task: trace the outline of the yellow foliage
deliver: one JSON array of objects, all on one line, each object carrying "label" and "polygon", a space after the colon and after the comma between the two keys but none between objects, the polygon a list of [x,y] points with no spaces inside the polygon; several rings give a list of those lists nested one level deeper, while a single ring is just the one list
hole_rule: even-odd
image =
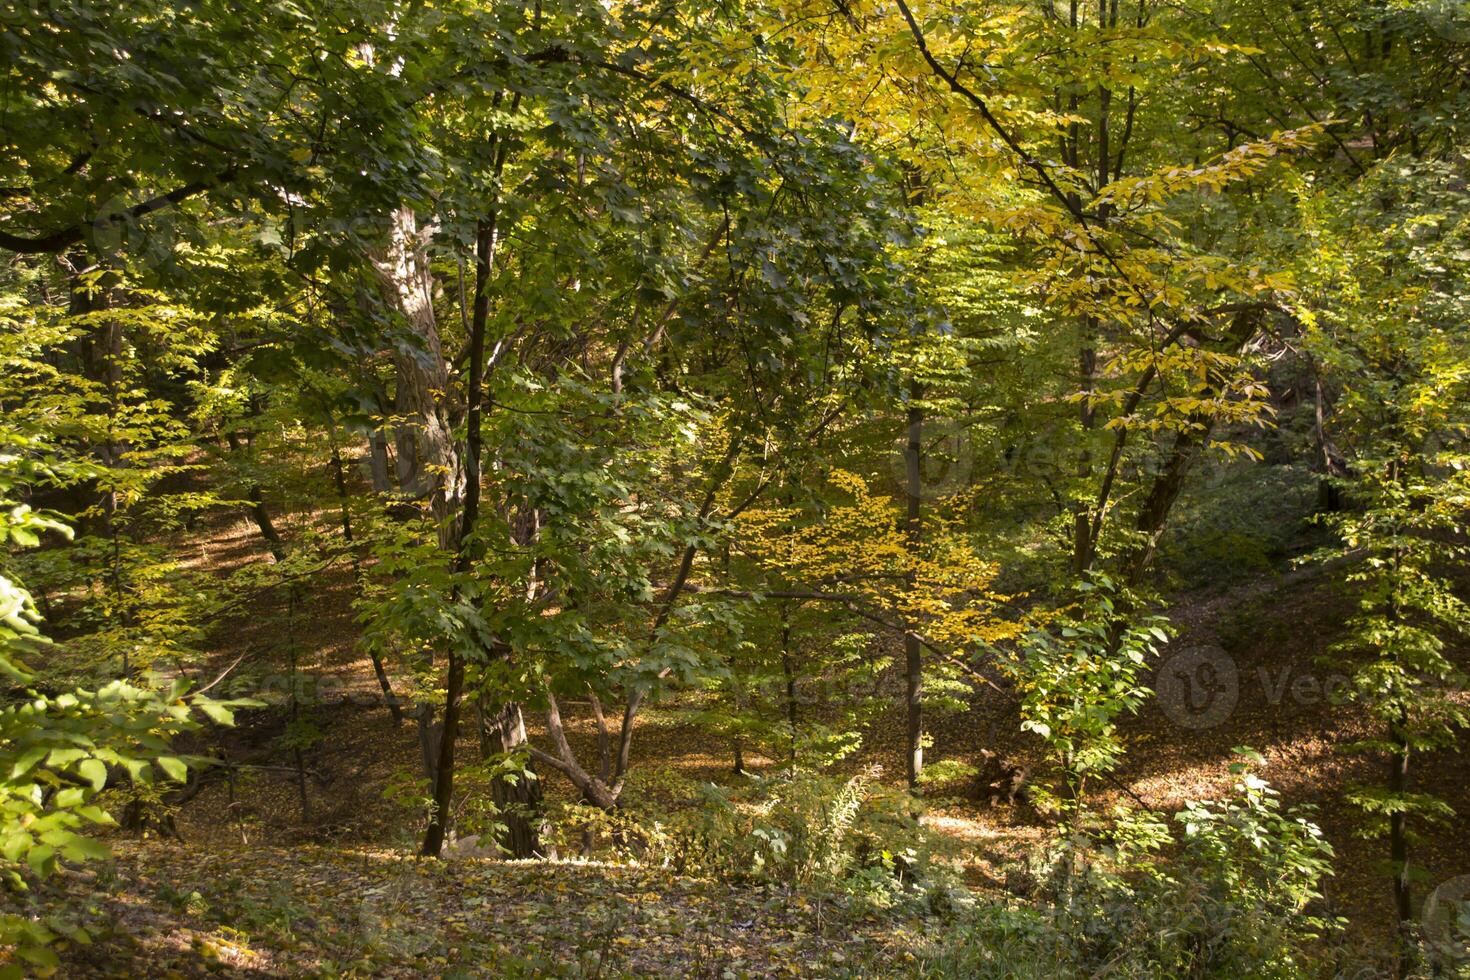
[{"label": "yellow foliage", "polygon": [[795,507],[772,507],[749,510],[738,520],[737,547],[770,574],[801,588],[821,589],[921,634],[931,646],[951,655],[980,643],[992,643],[1018,635],[1022,625],[1001,615],[1003,607],[1012,598],[993,590],[999,567],[979,554],[962,528],[935,517],[925,523],[915,546],[906,530],[903,512],[891,496],[875,494],[860,475],[837,469],[827,477],[831,488],[847,499],[816,515]]}]

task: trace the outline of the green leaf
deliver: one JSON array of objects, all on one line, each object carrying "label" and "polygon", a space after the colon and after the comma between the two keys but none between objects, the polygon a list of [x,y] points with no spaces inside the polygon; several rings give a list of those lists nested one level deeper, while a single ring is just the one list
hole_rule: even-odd
[{"label": "green leaf", "polygon": [[33,839],[29,832],[22,829],[11,830],[0,845],[0,854],[9,862],[17,862],[33,843]]},{"label": "green leaf", "polygon": [[111,815],[96,805],[86,805],[77,808],[75,812],[80,816],[94,823],[112,825],[116,822]]},{"label": "green leaf", "polygon": [[23,776],[36,766],[48,753],[48,749],[43,746],[32,748],[21,755],[12,766],[9,778],[13,781]]},{"label": "green leaf", "polygon": [[183,782],[187,780],[187,767],[185,763],[176,757],[168,756],[160,756],[155,761],[168,777],[178,782]]},{"label": "green leaf", "polygon": [[79,748],[59,748],[51,750],[48,760],[50,767],[62,768],[88,756],[87,751]]},{"label": "green leaf", "polygon": [[130,758],[122,761],[130,776],[136,782],[151,786],[152,780],[152,769],[146,761]]},{"label": "green leaf", "polygon": [[105,786],[107,779],[107,767],[101,760],[94,758],[88,758],[81,762],[77,767],[78,774],[89,781],[94,791],[101,791]]},{"label": "green leaf", "polygon": [[46,946],[28,945],[22,945],[17,950],[17,954],[23,959],[38,966],[45,968],[56,968],[60,966],[60,960],[55,951]]},{"label": "green leaf", "polygon": [[200,701],[195,706],[215,723],[225,726],[233,726],[235,722],[233,711],[218,702],[208,701]]},{"label": "green leaf", "polygon": [[43,876],[48,875],[54,868],[55,849],[49,845],[41,844],[30,850],[27,856],[27,862],[36,873]]},{"label": "green leaf", "polygon": [[106,846],[97,840],[73,834],[61,846],[63,855],[67,860],[78,862],[89,860],[104,860],[110,856],[110,852]]}]

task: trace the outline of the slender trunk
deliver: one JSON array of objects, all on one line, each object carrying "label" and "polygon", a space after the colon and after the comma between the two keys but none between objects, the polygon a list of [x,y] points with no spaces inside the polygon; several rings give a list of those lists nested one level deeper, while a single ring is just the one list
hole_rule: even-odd
[{"label": "slender trunk", "polygon": [[[106,398],[107,430],[101,443],[93,448],[104,471],[110,473],[121,465],[122,446],[117,434],[120,389],[122,382],[122,329],[120,323],[110,317],[92,325],[82,344],[82,359],[85,374],[89,380],[102,386]],[[132,611],[127,604],[123,581],[123,560],[117,482],[111,475],[105,477],[98,489],[102,530],[109,543],[109,554],[106,574],[116,618],[125,625],[131,625]],[[68,312],[73,316],[84,316],[104,311],[111,306],[111,285],[115,277],[110,273],[90,282],[79,277],[72,282]],[[121,655],[122,678],[131,678],[134,669],[128,647],[124,644]],[[93,256],[83,250],[72,253],[71,262],[74,269],[84,269]]]},{"label": "slender trunk", "polygon": [[401,727],[403,719],[402,707],[393,689],[383,661],[376,651],[370,651],[370,657],[376,678],[378,682],[395,727]]},{"label": "slender trunk", "polygon": [[[333,426],[329,432],[330,456],[334,485],[338,495],[340,524],[343,530],[344,543],[350,544],[356,543],[349,504],[349,495],[342,458]],[[354,551],[353,563],[356,570],[360,564]]]},{"label": "slender trunk", "polygon": [[[1095,537],[1093,522],[1101,519],[1101,515],[1092,515],[1086,497],[1082,493],[1074,502],[1073,527],[1073,572],[1080,578],[1091,567],[1094,556],[1093,544]],[[1089,392],[1095,383],[1097,359],[1096,343],[1099,325],[1096,317],[1086,317],[1081,325],[1082,335],[1078,358],[1078,372],[1080,391]],[[1078,405],[1078,419],[1083,441],[1076,463],[1076,472],[1079,482],[1085,482],[1092,476],[1093,460],[1089,441],[1096,422],[1096,411],[1090,400],[1084,398]]]},{"label": "slender trunk", "polygon": [[[1215,420],[1207,415],[1193,416],[1193,427],[1181,430],[1175,437],[1160,469],[1140,507],[1135,527],[1140,534],[1140,541],[1124,559],[1122,571],[1125,583],[1131,586],[1139,583],[1151,564],[1172,509],[1184,486],[1189,470],[1207,445],[1215,427]],[[1245,309],[1236,313],[1229,329],[1227,350],[1237,350],[1253,336],[1262,314],[1256,309]],[[1227,379],[1211,373],[1209,392],[1213,394],[1223,390]]]},{"label": "slender trunk", "polygon": [[1320,455],[1322,474],[1319,480],[1318,509],[1329,513],[1343,510],[1345,506],[1341,491],[1334,479],[1343,475],[1343,468],[1327,434],[1327,402],[1323,382],[1314,362],[1309,360],[1314,376],[1314,433]]},{"label": "slender trunk", "polygon": [[[1095,555],[1094,546],[1098,535],[1093,524],[1103,517],[1090,511],[1085,493],[1076,500],[1074,514],[1073,572],[1079,579],[1091,568]],[[1100,322],[1096,316],[1087,316],[1082,320],[1078,360],[1079,390],[1089,394],[1096,384]],[[1107,86],[1100,86],[1099,91],[1095,171],[1098,191],[1108,182],[1110,158],[1109,141],[1109,112],[1111,93]],[[1084,485],[1092,478],[1093,456],[1090,441],[1097,422],[1095,405],[1087,397],[1078,404],[1078,418],[1083,442],[1077,461],[1077,477]],[[1105,203],[1098,210],[1096,221],[1099,228],[1105,227],[1108,219],[1107,207]],[[1106,26],[1106,0],[1099,0],[1099,26]],[[1080,209],[1081,202],[1079,197],[1073,202]],[[1076,27],[1076,10],[1074,5],[1073,22]]]},{"label": "slender trunk", "polygon": [[[1412,900],[1405,811],[1400,807],[1396,807],[1389,820],[1390,865],[1393,873],[1393,890],[1398,946],[1398,977],[1403,978],[1410,976],[1416,964],[1417,952],[1412,917]],[[1391,799],[1401,802],[1409,790],[1410,745],[1408,708],[1401,696],[1389,726],[1388,737],[1395,750],[1391,754],[1388,778],[1388,790]],[[1404,549],[1400,546],[1395,548],[1392,561],[1393,582],[1389,590],[1387,612],[1389,620],[1396,625],[1401,621],[1398,590],[1404,579],[1403,564]],[[1396,464],[1390,464],[1389,476],[1393,483],[1404,487],[1403,470]],[[1396,535],[1404,533],[1404,528],[1398,527],[1393,530]]]},{"label": "slender trunk", "polygon": [[[107,575],[113,603],[113,615],[124,625],[132,625],[133,611],[126,602],[123,581],[123,560],[120,536],[114,513],[108,513],[105,518],[106,531],[109,541],[109,553]],[[124,644],[121,653],[121,670],[123,679],[131,678],[133,671],[133,666],[130,659],[129,645]],[[115,499],[115,492],[109,491],[109,495]]]},{"label": "slender trunk", "polygon": [[[615,806],[631,762],[631,746],[637,716],[648,693],[647,688],[637,688],[630,693],[624,709],[611,785],[604,779],[599,781],[606,794],[607,804],[596,803],[607,810]],[[652,646],[672,615],[675,604],[686,588],[699,548],[698,542],[691,542],[685,547],[672,580],[664,595],[647,637],[647,645]],[[732,476],[741,446],[740,439],[733,439],[707,490],[697,515],[700,523],[708,519],[714,507],[718,492]],[[562,759],[571,765],[557,767],[567,774],[581,769],[575,766],[575,757],[563,738],[558,746],[562,751]],[[727,515],[727,519],[733,519],[746,504],[742,504]],[[753,495],[745,503],[755,500]]]},{"label": "slender trunk", "polygon": [[[361,584],[361,561],[355,545],[355,538],[349,505],[349,496],[343,463],[336,435],[335,425],[330,425],[329,432],[331,459],[334,483],[339,499],[341,524],[345,543],[352,547],[352,562],[355,584]],[[369,653],[376,678],[395,726],[402,726],[402,712],[381,658],[374,648]]]},{"label": "slender trunk", "polygon": [[[1389,828],[1390,861],[1393,872],[1393,890],[1396,932],[1398,936],[1398,976],[1409,977],[1415,964],[1412,913],[1412,901],[1405,813],[1400,809],[1390,815]],[[1391,797],[1397,798],[1408,792],[1410,751],[1404,729],[1407,720],[1405,712],[1401,710],[1398,721],[1390,727],[1390,740],[1396,747],[1390,758],[1388,785]]]},{"label": "slender trunk", "polygon": [[1176,436],[1167,454],[1161,471],[1150,486],[1148,494],[1141,505],[1135,527],[1141,539],[1128,556],[1124,569],[1124,581],[1131,586],[1141,582],[1156,553],[1158,543],[1166,527],[1169,514],[1183,488],[1188,472],[1213,430],[1213,422],[1201,422],[1202,430],[1183,431]]},{"label": "slender trunk", "polygon": [[[118,466],[122,448],[117,437],[115,427],[118,410],[118,398],[122,381],[122,328],[116,320],[108,318],[92,325],[81,343],[81,358],[86,379],[102,386],[105,395],[108,414],[108,429],[101,443],[93,450],[102,466],[109,470]],[[79,277],[72,282],[69,300],[69,314],[74,317],[87,316],[110,308],[112,274],[108,273],[98,280],[86,281]],[[99,488],[100,506],[105,532],[111,537],[118,501],[115,485],[110,480]],[[69,259],[74,268],[84,269],[92,258],[86,251],[76,251]]]},{"label": "slender trunk", "polygon": [[[906,697],[906,775],[909,788],[916,788],[923,765],[922,691],[923,683],[922,647],[917,623],[907,623],[904,636]],[[918,400],[922,397],[922,385],[914,384],[907,416],[907,441],[905,451],[907,502],[905,537],[911,560],[916,557],[922,542],[922,435],[924,412]],[[916,588],[916,576],[910,571],[906,583],[909,590]]]},{"label": "slender trunk", "polygon": [[275,561],[279,563],[286,559],[286,551],[284,541],[274,525],[264,502],[262,491],[258,486],[252,486],[248,493],[252,516]]},{"label": "slender trunk", "polygon": [[[1103,514],[1090,508],[1086,492],[1081,492],[1075,502],[1073,518],[1073,572],[1079,579],[1093,567]],[[1110,142],[1110,115],[1112,92],[1105,84],[1099,84],[1097,96],[1095,159],[1090,161],[1096,188],[1099,193],[1111,181],[1112,153]],[[1079,391],[1090,394],[1097,382],[1098,348],[1102,324],[1098,317],[1089,315],[1082,319],[1078,359]],[[1092,480],[1094,463],[1091,443],[1092,435],[1097,426],[1097,412],[1093,402],[1085,397],[1078,405],[1078,420],[1082,435],[1082,445],[1078,455],[1076,473],[1079,483],[1084,487]],[[1116,3],[1109,9],[1109,0],[1097,0],[1097,27],[1104,30],[1116,24]],[[1082,154],[1079,131],[1074,127],[1071,133],[1073,158],[1070,164],[1080,170],[1088,165]],[[1095,208],[1095,226],[1100,231],[1106,228],[1110,217],[1110,206],[1105,201]],[[1075,1],[1071,6],[1071,27],[1079,28],[1079,8]],[[1070,197],[1074,213],[1081,213],[1082,199],[1075,193]]]},{"label": "slender trunk", "polygon": [[[274,525],[264,501],[263,494],[258,484],[252,482],[247,491],[247,499],[250,505],[250,514],[277,564],[286,559],[286,549],[284,541]],[[245,450],[238,433],[231,430],[225,433],[226,438],[232,452],[239,456],[243,455]]]},{"label": "slender trunk", "polygon": [[452,802],[455,755],[455,747],[465,675],[465,664],[460,656],[452,652],[449,656],[444,713],[438,739],[438,745],[433,784],[433,806],[421,850],[423,857],[439,857],[448,831],[449,807]]},{"label": "slender trunk", "polygon": [[[456,578],[468,571],[470,563],[469,543],[478,515],[481,489],[482,401],[485,361],[485,339],[489,310],[489,280],[496,242],[496,223],[494,213],[480,222],[477,230],[474,308],[469,346],[469,376],[465,396],[467,434],[461,476],[463,506],[460,515],[447,514],[441,530],[442,539],[455,554],[453,565]],[[421,850],[422,855],[438,857],[446,835],[453,793],[454,757],[466,668],[462,655],[452,647],[448,652],[448,673],[434,792],[434,806]],[[458,583],[453,589],[456,600],[459,595]],[[441,359],[439,369],[448,373]],[[451,444],[448,455],[456,457]],[[427,259],[422,263],[427,277]]]},{"label": "slender trunk", "polygon": [[299,798],[301,822],[305,824],[310,821],[311,813],[305,774],[305,764],[300,742],[301,733],[299,727],[300,713],[298,655],[294,629],[296,600],[296,587],[292,585],[288,587],[287,638],[290,677],[289,736],[292,740],[292,748],[296,782]]},{"label": "slender trunk", "polygon": [[795,666],[791,648],[792,631],[789,606],[783,602],[782,615],[781,662],[785,683],[785,704],[789,744],[789,761],[794,768],[797,760],[798,709]]}]

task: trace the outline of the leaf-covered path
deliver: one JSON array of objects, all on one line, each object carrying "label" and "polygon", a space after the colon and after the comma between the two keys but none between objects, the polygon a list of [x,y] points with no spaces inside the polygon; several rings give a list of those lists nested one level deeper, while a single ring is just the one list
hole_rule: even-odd
[{"label": "leaf-covered path", "polygon": [[119,842],[113,869],[70,874],[59,884],[87,905],[95,943],[61,949],[64,977],[191,977],[238,971],[266,976],[486,977],[559,976],[651,976],[727,977],[892,975],[917,969],[920,923],[767,889],[734,887],[626,866],[559,862],[423,861],[390,852],[317,847],[205,850],[181,844]]}]

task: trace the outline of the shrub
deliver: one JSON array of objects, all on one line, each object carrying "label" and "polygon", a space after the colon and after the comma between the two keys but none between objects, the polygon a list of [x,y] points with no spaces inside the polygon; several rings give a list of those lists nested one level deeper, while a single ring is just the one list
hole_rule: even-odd
[{"label": "shrub", "polygon": [[914,802],[905,794],[879,785],[875,767],[848,778],[803,771],[767,778],[752,776],[733,788],[664,778],[655,786],[640,786],[628,806],[611,814],[586,807],[565,807],[556,825],[563,846],[594,840],[608,844],[617,856],[680,873],[778,884],[796,889],[844,891],[888,899],[906,892],[916,894],[933,879],[930,863],[933,839],[921,828]]},{"label": "shrub", "polygon": [[1063,841],[1046,857],[1035,901],[1022,905],[981,904],[937,946],[925,969],[933,976],[1008,977],[1082,975],[1200,977],[1296,977],[1316,974],[1312,947],[1337,925],[1310,911],[1332,852],[1317,827],[1296,811],[1283,811],[1267,784],[1243,771],[1233,797],[1221,802],[1192,804],[1175,817],[1183,832],[1176,837],[1156,814],[1135,812],[1118,814],[1105,839]]}]

